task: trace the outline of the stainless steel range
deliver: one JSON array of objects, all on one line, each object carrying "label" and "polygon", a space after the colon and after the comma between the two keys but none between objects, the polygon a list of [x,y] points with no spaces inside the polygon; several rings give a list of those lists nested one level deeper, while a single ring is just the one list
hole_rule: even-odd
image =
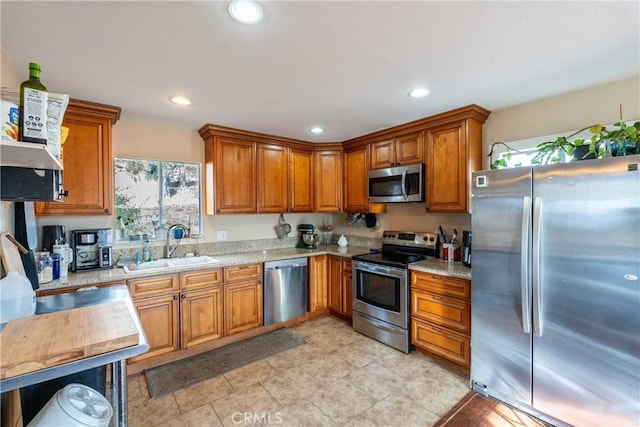
[{"label": "stainless steel range", "polygon": [[409,264],[436,256],[439,242],[436,233],[386,231],[382,236],[382,252],[353,256],[353,326],[354,330],[407,353],[411,351],[410,336],[410,287]]}]

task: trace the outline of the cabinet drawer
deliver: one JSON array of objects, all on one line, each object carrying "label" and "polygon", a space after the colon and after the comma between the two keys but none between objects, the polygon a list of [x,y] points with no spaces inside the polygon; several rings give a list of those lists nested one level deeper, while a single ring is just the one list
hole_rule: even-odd
[{"label": "cabinet drawer", "polygon": [[164,294],[178,291],[179,282],[177,273],[174,275],[168,275],[128,280],[127,283],[131,294],[134,299],[144,297]]},{"label": "cabinet drawer", "polygon": [[180,273],[180,288],[183,290],[197,289],[213,285],[223,284],[223,274],[222,269],[214,269],[212,270],[208,270],[184,273]]},{"label": "cabinet drawer", "polygon": [[249,265],[246,265],[234,267],[224,267],[224,282],[227,283],[241,281],[251,279],[262,279],[262,264],[253,264]]},{"label": "cabinet drawer", "polygon": [[428,273],[417,272],[413,271],[411,274],[411,287],[438,293],[444,295],[462,298],[470,298],[470,281],[451,277]]},{"label": "cabinet drawer", "polygon": [[462,334],[425,322],[412,318],[412,329],[411,333],[412,337],[412,343],[416,346],[432,352],[466,367],[470,367],[470,338]]},{"label": "cabinet drawer", "polygon": [[423,320],[430,321],[442,326],[448,327],[464,333],[470,333],[471,313],[471,309],[470,304],[458,299],[441,296],[437,294],[420,291],[414,289],[411,293],[411,315],[419,318]]}]

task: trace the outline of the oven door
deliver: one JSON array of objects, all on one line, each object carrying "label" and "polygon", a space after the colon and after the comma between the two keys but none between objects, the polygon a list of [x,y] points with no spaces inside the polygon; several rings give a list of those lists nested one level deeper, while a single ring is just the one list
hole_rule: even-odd
[{"label": "oven door", "polygon": [[358,261],[353,261],[353,287],[354,293],[353,310],[397,326],[404,329],[408,329],[408,302],[407,269],[398,268]]}]

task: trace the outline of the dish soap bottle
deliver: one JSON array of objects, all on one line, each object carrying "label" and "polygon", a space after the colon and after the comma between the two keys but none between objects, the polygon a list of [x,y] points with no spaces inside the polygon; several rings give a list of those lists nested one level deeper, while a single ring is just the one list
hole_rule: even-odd
[{"label": "dish soap bottle", "polygon": [[143,254],[143,260],[144,262],[148,262],[152,261],[152,253],[149,240],[144,241]]},{"label": "dish soap bottle", "polygon": [[47,144],[47,115],[48,93],[47,88],[40,82],[40,65],[36,63],[29,63],[29,80],[24,81],[20,87],[20,109],[19,132],[19,139],[24,142]]}]

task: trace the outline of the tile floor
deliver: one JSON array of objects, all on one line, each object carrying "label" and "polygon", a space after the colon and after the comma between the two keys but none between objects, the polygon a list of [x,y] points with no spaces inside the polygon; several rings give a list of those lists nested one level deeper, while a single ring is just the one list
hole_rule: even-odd
[{"label": "tile floor", "polygon": [[323,317],[296,326],[292,329],[307,340],[305,344],[160,398],[150,401],[143,374],[128,377],[128,422],[131,427],[146,426],[230,426],[253,425],[304,426],[431,426],[469,391],[467,376],[415,352],[407,355],[354,332],[350,326],[332,317]]}]

